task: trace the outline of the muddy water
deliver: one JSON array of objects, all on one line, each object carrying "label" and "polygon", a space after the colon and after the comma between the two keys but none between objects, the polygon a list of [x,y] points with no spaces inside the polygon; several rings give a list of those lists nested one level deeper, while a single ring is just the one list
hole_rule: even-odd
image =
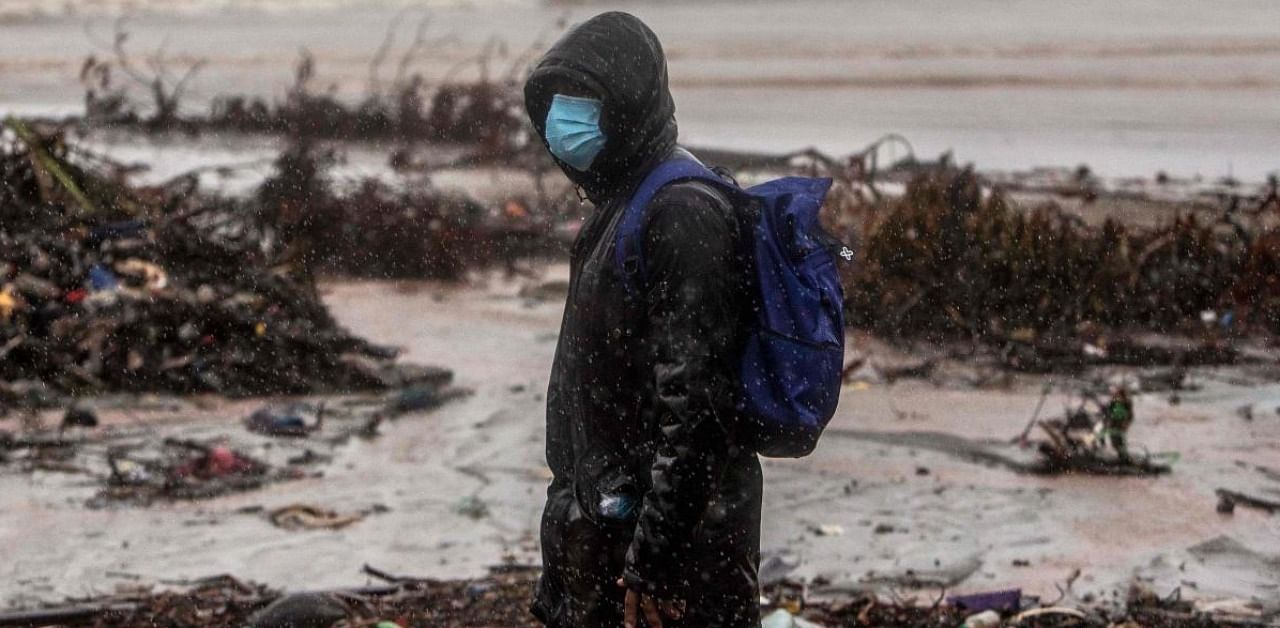
[{"label": "muddy water", "polygon": [[[1239,507],[1230,518],[1216,514],[1213,489],[1222,486],[1274,498],[1280,484],[1254,468],[1280,461],[1280,384],[1243,385],[1261,380],[1257,374],[1205,370],[1194,375],[1202,390],[1184,394],[1178,406],[1155,394],[1139,397],[1132,440],[1153,452],[1179,452],[1173,475],[1156,479],[1038,478],[971,461],[977,449],[1016,459],[1029,454],[1003,443],[1019,432],[1039,397],[1040,381],[1022,381],[1003,391],[914,382],[846,388],[832,431],[811,458],[766,463],[765,551],[798,559],[797,576],[825,576],[836,589],[895,584],[915,576],[963,592],[1015,585],[1053,599],[1058,584],[1079,568],[1075,593],[1110,594],[1137,574],[1163,593],[1182,585],[1184,596],[1255,597],[1279,604],[1280,519]],[[404,347],[408,360],[449,365],[476,394],[433,413],[408,417],[386,427],[382,438],[337,449],[323,476],[197,504],[88,511],[82,505],[95,489],[84,477],[45,473],[29,476],[0,471],[0,605],[108,591],[117,586],[227,573],[294,589],[361,584],[360,566],[367,562],[388,571],[442,577],[473,575],[502,560],[537,561],[537,520],[547,479],[543,456],[543,395],[561,310],[559,303],[521,300],[517,284],[494,279],[461,288],[415,283],[346,283],[326,286],[326,299],[341,322],[376,341]],[[236,512],[246,506],[278,507],[298,501],[349,512],[381,504],[390,509],[342,531],[286,532],[273,527],[259,515]],[[237,405],[221,423],[204,418],[173,428],[179,434],[205,436],[240,430]],[[459,501],[470,495],[485,502],[491,514],[476,521],[457,512]],[[1255,419],[1246,422],[1235,413],[1242,404],[1255,404]],[[1062,408],[1066,398],[1052,395],[1045,413]],[[814,533],[817,526],[839,526],[834,536]]]},{"label": "muddy water", "polygon": [[429,13],[427,50],[413,66],[432,79],[476,73],[477,65],[467,64],[494,35],[506,46],[488,67],[492,77],[523,68],[522,52],[554,35],[561,19],[571,23],[604,9],[625,8],[650,22],[666,44],[684,139],[694,144],[786,151],[811,144],[840,154],[860,147],[886,132],[903,132],[929,158],[948,149],[986,169],[1025,169],[1032,166],[1089,164],[1106,176],[1150,176],[1160,169],[1175,175],[1235,176],[1256,181],[1279,167],[1280,121],[1280,4],[1259,0],[1046,3],[1038,0],[889,2],[880,0],[804,0],[797,2],[542,2],[534,0],[428,1],[426,10],[400,13],[409,2],[329,0],[65,0],[10,0],[0,4],[0,110],[75,111],[82,105],[77,73],[94,40],[109,40],[111,17],[133,8],[130,46],[141,53],[164,45],[174,70],[199,57],[211,62],[192,85],[192,104],[232,91],[281,96],[299,49],[309,49],[319,61],[318,87],[354,97],[394,76],[397,52],[376,76],[369,71],[370,60],[393,20],[402,25],[394,49],[403,51],[420,16]]}]

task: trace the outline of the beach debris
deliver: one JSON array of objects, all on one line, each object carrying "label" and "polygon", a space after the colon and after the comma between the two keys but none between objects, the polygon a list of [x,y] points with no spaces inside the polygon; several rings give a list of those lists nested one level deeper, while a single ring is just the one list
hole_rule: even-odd
[{"label": "beach debris", "polygon": [[349,514],[340,514],[335,511],[308,504],[293,504],[272,510],[268,516],[271,523],[277,527],[288,530],[340,529],[362,520],[365,516],[359,513]]},{"label": "beach debris", "polygon": [[[351,103],[318,86],[316,58],[304,49],[294,66],[294,80],[282,100],[232,94],[217,95],[203,116],[179,107],[188,79],[205,65],[203,60],[195,62],[181,81],[171,81],[167,70],[161,66],[153,77],[137,70],[137,62],[122,45],[115,45],[110,56],[91,55],[85,62],[81,77],[86,89],[86,124],[110,128],[129,128],[149,132],[183,132],[189,134],[226,132],[271,134],[299,138],[334,140],[412,140],[473,146],[480,155],[497,155],[525,148],[528,143],[520,90],[512,75],[503,80],[491,79],[486,72],[472,80],[456,80],[430,84],[418,73],[405,73],[414,56],[431,43],[420,38],[408,48],[392,83],[385,86],[372,80],[364,97]],[[130,77],[154,98],[144,107],[133,98],[133,85],[116,81],[117,76]],[[490,45],[477,62],[483,68],[504,49]],[[388,61],[385,49],[379,54],[376,65]],[[117,42],[129,34],[117,29]]]},{"label": "beach debris", "polygon": [[381,414],[385,414],[387,418],[395,418],[401,415],[414,413],[431,411],[450,401],[466,397],[473,392],[468,389],[448,385],[448,379],[441,381],[432,381],[428,383],[413,383],[390,394],[387,399]]},{"label": "beach debris", "polygon": [[104,481],[104,487],[90,502],[90,506],[100,506],[114,502],[124,502],[145,506],[157,501],[197,500],[211,498],[228,493],[255,490],[267,484],[302,477],[300,470],[293,468],[275,469],[270,465],[221,444],[171,438],[163,440],[163,447],[157,452],[149,452],[145,457],[138,453],[116,449],[109,450],[107,457],[110,474]]},{"label": "beach debris", "polygon": [[1270,500],[1223,488],[1218,488],[1215,492],[1218,498],[1217,512],[1224,514],[1233,514],[1236,504],[1273,514],[1280,511],[1280,501]]},{"label": "beach debris", "polygon": [[785,609],[777,609],[763,618],[761,622],[761,628],[823,628],[820,624],[815,623],[794,615]]},{"label": "beach debris", "polygon": [[[1172,470],[1168,464],[1155,462],[1150,454],[1137,459],[1128,452],[1127,433],[1134,420],[1132,400],[1124,387],[1118,386],[1111,389],[1111,394],[1105,402],[1086,389],[1078,406],[1068,409],[1062,419],[1035,420],[1045,438],[1038,442],[1039,461],[1029,471],[1040,474],[1081,473],[1100,475],[1160,475]],[[1087,404],[1093,404],[1095,410],[1091,413]],[[1021,437],[1014,442],[1030,442]]]},{"label": "beach debris", "polygon": [[[1280,227],[1253,226],[1233,230],[1191,211],[1174,212],[1170,221],[1159,227],[1131,226],[1112,219],[1099,226],[1089,226],[1055,206],[1019,207],[971,167],[958,167],[943,159],[935,166],[914,169],[902,196],[859,196],[867,174],[836,167],[822,173],[837,178],[824,219],[842,240],[861,242],[853,274],[846,278],[850,322],[892,338],[941,342],[960,339],[996,349],[1010,369],[1041,372],[1076,370],[1092,364],[1190,365],[1232,362],[1238,357],[1224,333],[1280,333],[1280,283],[1262,277],[1280,268]],[[1215,324],[1207,329],[1199,320],[1205,310],[1214,310]],[[1219,311],[1231,311],[1229,329],[1217,324]],[[1157,335],[1134,334],[1133,329],[1149,330]]]},{"label": "beach debris", "polygon": [[[1082,611],[1074,608],[1054,606],[1026,610],[1013,617],[1009,623],[1015,626],[1019,626],[1025,623],[1033,623],[1032,619],[1038,622],[1043,618],[1054,618],[1052,625],[1079,625],[1088,623],[1089,616]],[[1069,620],[1077,620],[1073,622]]]},{"label": "beach debris", "polygon": [[338,622],[347,619],[350,614],[350,609],[338,596],[328,593],[296,593],[281,597],[246,619],[246,628],[329,628]]},{"label": "beach debris", "polygon": [[946,602],[960,610],[971,613],[980,613],[986,611],[998,611],[1006,613],[1017,612],[1020,608],[1022,596],[1021,589],[1007,589],[970,594],[950,596],[946,598]]},{"label": "beach debris", "polygon": [[846,530],[841,525],[829,523],[824,524],[819,524],[811,526],[811,531],[818,536],[843,536]]},{"label": "beach debris", "polygon": [[[383,378],[371,378],[342,356],[358,356],[392,370],[393,352],[373,346],[337,326],[308,280],[268,247],[269,233],[284,234],[280,227],[261,223],[261,212],[241,211],[229,201],[193,194],[185,187],[134,188],[106,162],[66,142],[56,129],[37,129],[10,117],[0,139],[0,283],[13,298],[7,324],[1,327],[0,403],[40,403],[47,399],[30,381],[46,387],[52,395],[111,392],[212,392],[230,395],[325,392],[386,388]],[[14,389],[24,382],[26,395]]]},{"label": "beach debris", "polygon": [[294,405],[283,408],[264,407],[254,411],[244,422],[247,429],[251,432],[271,436],[282,437],[305,438],[313,432],[320,430],[323,426],[324,408],[323,404],[314,412],[315,418],[310,424],[303,418],[302,413],[306,410],[301,405]]},{"label": "beach debris", "polygon": [[[69,601],[66,606],[0,613],[0,627],[78,623],[106,628],[177,625],[199,628],[227,628],[247,626],[381,626],[388,622],[406,628],[536,628],[542,625],[528,611],[528,596],[540,572],[535,568],[518,565],[491,568],[489,574],[477,579],[437,580],[390,574],[366,565],[363,573],[386,584],[287,595],[224,575],[165,590],[132,589],[116,594]],[[944,602],[945,595],[923,601],[917,596],[887,598],[863,591],[809,596],[807,583],[786,581],[765,587],[762,603],[763,625],[802,628],[845,626],[892,628],[932,628],[964,625],[1005,625],[1029,628],[1084,628],[1121,627],[1204,628],[1209,626],[1260,627],[1277,625],[1255,601],[1228,599],[1183,600],[1179,595],[1159,596],[1145,587],[1133,587],[1119,606],[1104,604],[1074,607],[1058,603],[1031,607],[1000,623],[1000,611],[966,612]]]},{"label": "beach debris", "polygon": [[981,612],[970,615],[966,617],[961,625],[961,628],[999,628],[1002,624],[1001,614],[993,610],[986,610]]}]

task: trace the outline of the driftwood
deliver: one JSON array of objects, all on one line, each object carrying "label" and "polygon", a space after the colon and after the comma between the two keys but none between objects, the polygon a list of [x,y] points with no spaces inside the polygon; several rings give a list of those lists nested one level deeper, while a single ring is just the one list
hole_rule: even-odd
[{"label": "driftwood", "polygon": [[1274,501],[1256,497],[1239,492],[1219,487],[1215,492],[1220,501],[1219,511],[1229,512],[1236,504],[1261,510],[1273,514],[1280,511],[1280,501]]}]

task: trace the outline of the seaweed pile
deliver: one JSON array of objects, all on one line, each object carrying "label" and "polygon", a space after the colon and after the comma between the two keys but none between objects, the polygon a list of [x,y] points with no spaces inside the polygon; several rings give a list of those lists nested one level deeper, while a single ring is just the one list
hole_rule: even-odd
[{"label": "seaweed pile", "polygon": [[[851,323],[893,337],[940,342],[959,339],[1006,346],[1024,369],[1040,369],[1035,355],[1082,356],[1110,354],[1115,361],[1143,364],[1171,356],[1152,354],[1110,331],[1142,330],[1197,338],[1204,362],[1230,360],[1231,353],[1219,340],[1248,333],[1280,333],[1280,286],[1275,278],[1280,265],[1280,229],[1274,225],[1280,209],[1261,206],[1247,216],[1228,211],[1215,223],[1188,212],[1175,214],[1166,225],[1155,228],[1130,227],[1112,219],[1094,228],[1051,205],[1025,209],[1009,202],[999,188],[988,187],[972,168],[958,168],[945,162],[915,172],[902,195],[863,199],[852,192],[858,182],[839,181],[828,218],[845,240],[861,243],[857,266],[846,282]],[[1035,349],[1018,356],[1018,346]]]},{"label": "seaweed pile", "polygon": [[339,327],[319,299],[313,285],[280,260],[260,213],[235,203],[198,195],[183,182],[155,188],[134,188],[110,165],[69,145],[57,131],[37,130],[10,118],[0,139],[0,348],[0,404],[14,405],[46,393],[87,394],[106,391],[214,392],[231,395],[382,389],[394,378],[393,351],[374,346]]}]

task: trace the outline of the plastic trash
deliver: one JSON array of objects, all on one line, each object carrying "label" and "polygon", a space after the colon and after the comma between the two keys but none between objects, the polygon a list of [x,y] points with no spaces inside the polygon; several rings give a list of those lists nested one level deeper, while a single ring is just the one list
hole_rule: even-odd
[{"label": "plastic trash", "polygon": [[252,432],[272,436],[295,437],[305,437],[310,433],[311,429],[300,415],[292,410],[282,411],[276,411],[269,408],[261,408],[252,413],[245,421],[246,428]]},{"label": "plastic trash", "polygon": [[988,610],[969,616],[963,621],[962,628],[998,628],[1002,622],[1000,614],[993,610]]},{"label": "plastic trash", "polygon": [[92,290],[100,292],[115,290],[119,288],[119,279],[111,270],[100,264],[95,264],[88,270],[88,279]]},{"label": "plastic trash", "polygon": [[128,259],[115,265],[115,270],[121,274],[142,279],[144,285],[148,290],[155,291],[161,290],[167,287],[169,282],[167,273],[159,266],[150,262],[138,259]]},{"label": "plastic trash", "polygon": [[947,602],[951,605],[965,611],[976,613],[988,610],[993,610],[1005,612],[1018,612],[1021,602],[1021,589],[1010,589],[947,597]]},{"label": "plastic trash", "polygon": [[765,617],[761,623],[761,628],[824,628],[819,624],[815,623],[796,616],[784,609],[778,609]]},{"label": "plastic trash", "polygon": [[186,477],[191,476],[203,479],[221,477],[236,474],[252,473],[260,468],[254,461],[242,456],[226,446],[212,446],[206,453],[179,466],[174,471],[178,477]]},{"label": "plastic trash", "polygon": [[141,465],[131,460],[125,459],[109,459],[108,463],[111,468],[111,478],[112,482],[119,485],[128,486],[145,484],[151,481],[153,475]]}]

